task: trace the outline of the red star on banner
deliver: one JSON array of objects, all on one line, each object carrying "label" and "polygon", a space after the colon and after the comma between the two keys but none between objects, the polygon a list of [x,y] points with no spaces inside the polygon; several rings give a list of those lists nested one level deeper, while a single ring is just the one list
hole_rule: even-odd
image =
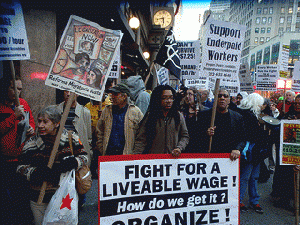
[{"label": "red star on banner", "polygon": [[60,208],[61,209],[65,208],[65,207],[69,209],[70,211],[71,209],[71,203],[73,199],[74,198],[70,199],[70,196],[68,192],[68,195],[64,198],[62,200],[62,204]]}]

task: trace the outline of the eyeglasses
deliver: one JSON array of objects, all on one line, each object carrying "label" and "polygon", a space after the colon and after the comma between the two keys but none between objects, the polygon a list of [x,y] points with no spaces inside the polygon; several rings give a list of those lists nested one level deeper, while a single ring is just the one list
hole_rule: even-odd
[{"label": "eyeglasses", "polygon": [[166,101],[171,100],[169,101],[174,101],[174,98],[172,97],[162,97],[161,99],[162,101]]},{"label": "eyeglasses", "polygon": [[225,97],[223,98],[228,98],[230,96],[227,94],[218,94],[218,98]]}]

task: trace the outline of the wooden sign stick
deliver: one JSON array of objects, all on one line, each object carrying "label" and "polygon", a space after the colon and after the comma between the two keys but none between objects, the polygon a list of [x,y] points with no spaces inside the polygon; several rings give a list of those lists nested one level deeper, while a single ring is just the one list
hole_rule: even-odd
[{"label": "wooden sign stick", "polygon": [[[53,149],[51,152],[50,158],[48,163],[48,167],[51,169],[53,165],[58,149],[60,141],[61,136],[64,129],[65,123],[67,118],[72,104],[75,96],[75,93],[71,92],[73,93],[71,93],[66,105],[61,119],[59,128],[54,144]],[[37,203],[39,204],[43,203],[42,202],[45,194],[47,183],[48,182],[44,181],[42,186],[41,189]]]},{"label": "wooden sign stick", "polygon": [[[216,112],[218,97],[219,92],[220,80],[218,77],[216,80],[215,86],[214,99],[214,101],[212,110],[212,114],[210,127],[213,127],[214,125]],[[210,136],[209,147],[208,153],[212,152],[211,151],[212,141],[212,137],[214,136]]]},{"label": "wooden sign stick", "polygon": [[10,65],[12,78],[12,82],[14,90],[15,100],[15,105],[16,107],[20,106],[19,97],[18,95],[16,86],[15,81],[16,80],[15,75],[15,71],[14,64],[12,60],[10,60]]}]

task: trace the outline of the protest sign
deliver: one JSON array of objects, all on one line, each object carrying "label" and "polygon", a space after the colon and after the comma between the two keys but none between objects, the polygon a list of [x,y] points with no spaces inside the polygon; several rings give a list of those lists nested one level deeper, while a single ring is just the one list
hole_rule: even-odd
[{"label": "protest sign", "polygon": [[300,165],[300,122],[297,120],[281,120],[280,139],[280,165]]},{"label": "protest sign", "polygon": [[241,92],[245,92],[252,93],[254,91],[252,83],[251,74],[250,75],[249,65],[247,64],[242,64],[240,67],[239,73],[240,89]]},{"label": "protest sign", "polygon": [[292,84],[292,88],[291,90],[295,92],[300,92],[300,61],[296,61],[294,65],[294,68],[292,80],[293,80]]},{"label": "protest sign", "polygon": [[119,49],[118,49],[115,57],[113,61],[113,64],[110,71],[108,78],[119,78],[121,64],[120,57],[120,47],[119,45]]},{"label": "protest sign", "polygon": [[157,75],[157,79],[158,85],[169,85],[169,70],[164,67],[160,68],[156,73]]},{"label": "protest sign", "polygon": [[111,70],[114,58],[118,49],[123,35],[121,31],[112,30],[104,28],[95,23],[73,15],[69,19],[68,23],[61,38],[60,45],[50,68],[45,84],[49,86],[65,90],[69,90],[75,93],[97,101],[101,101],[105,86],[106,81]]},{"label": "protest sign", "polygon": [[198,79],[199,77],[199,72],[200,52],[200,42],[201,41],[198,40],[194,41],[177,41],[178,57],[179,55],[181,70],[182,78],[185,79]]},{"label": "protest sign", "polygon": [[203,79],[188,79],[184,80],[184,83],[186,87],[195,87],[199,90],[200,89],[207,89],[206,86],[206,78],[201,78]]},{"label": "protest sign", "polygon": [[9,1],[1,3],[0,18],[0,60],[25,60],[30,59],[30,54],[28,44],[27,36],[22,9],[19,1]]},{"label": "protest sign", "polygon": [[280,77],[285,78],[287,78],[288,73],[289,75],[288,66],[289,54],[290,46],[287,44],[281,43],[280,45],[281,49],[279,59],[279,64],[278,62],[279,68],[279,73]]},{"label": "protest sign", "polygon": [[246,28],[247,27],[242,25],[221,21],[215,21],[210,16],[205,25],[205,37],[203,41],[202,65],[203,75],[209,78],[208,83],[209,81],[208,88],[213,90],[216,80],[216,79],[220,79],[220,87],[226,88],[231,95],[236,95],[239,91],[239,87],[238,76],[240,65],[241,53],[243,45]]},{"label": "protest sign", "polygon": [[183,154],[176,159],[169,154],[155,154],[151,155],[133,155],[111,156],[103,156],[99,157],[99,221],[100,225],[161,224],[239,224],[239,160],[233,161],[229,160],[229,154]]},{"label": "protest sign", "polygon": [[276,82],[279,77],[279,72],[278,65],[257,65],[256,68],[256,80],[257,84],[256,86],[256,90],[263,91],[276,91]]}]

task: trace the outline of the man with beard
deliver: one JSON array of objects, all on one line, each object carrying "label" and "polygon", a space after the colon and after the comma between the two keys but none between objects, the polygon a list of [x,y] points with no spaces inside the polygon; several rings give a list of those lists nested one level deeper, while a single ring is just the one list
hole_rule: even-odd
[{"label": "man with beard", "polygon": [[240,151],[244,149],[245,144],[244,139],[244,126],[242,116],[238,113],[228,109],[230,98],[229,93],[224,89],[220,89],[218,96],[216,112],[215,121],[215,126],[210,127],[212,113],[212,109],[200,112],[198,120],[197,125],[199,129],[197,141],[199,142],[194,146],[199,146],[198,153],[203,153],[208,152],[210,136],[212,136],[212,142],[211,153],[231,153],[230,160],[236,160],[240,155]]},{"label": "man with beard", "polygon": [[87,84],[86,78],[87,74],[87,69],[90,63],[90,59],[87,53],[79,53],[75,55],[75,63],[77,67],[75,68],[69,68],[65,70],[64,70],[59,74],[64,77],[65,77],[78,81],[82,83]]}]

